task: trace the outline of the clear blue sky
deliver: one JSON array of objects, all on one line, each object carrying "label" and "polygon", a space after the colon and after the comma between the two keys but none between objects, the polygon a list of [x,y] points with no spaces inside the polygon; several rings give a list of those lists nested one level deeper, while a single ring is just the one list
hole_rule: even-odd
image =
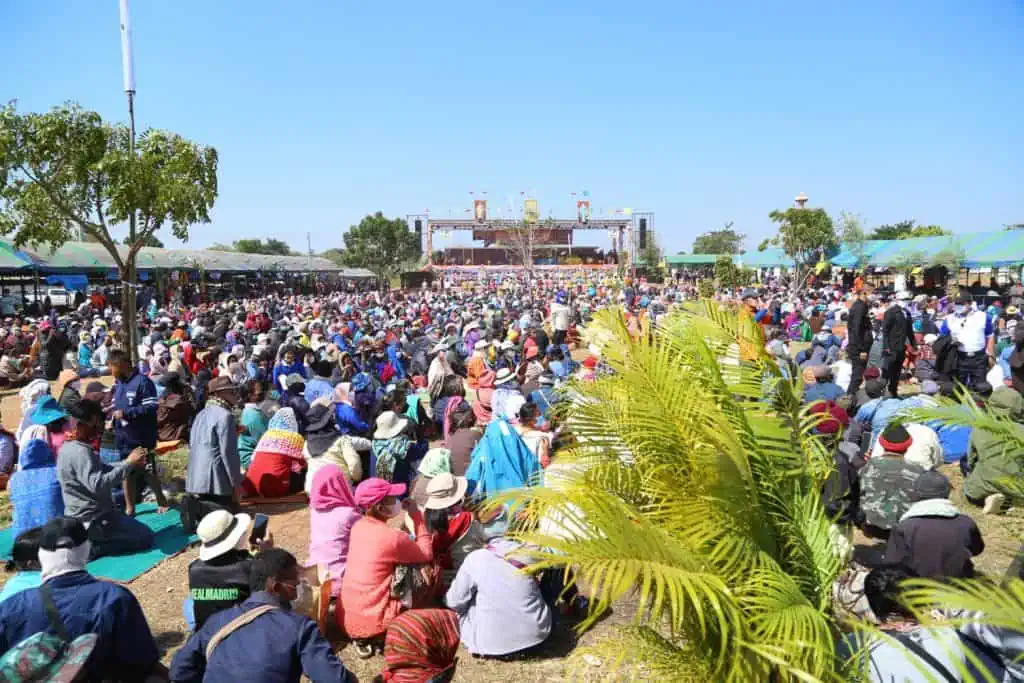
[{"label": "clear blue sky", "polygon": [[[860,212],[870,226],[910,218],[964,232],[997,229],[1005,222],[1024,222],[1024,41],[1024,5],[1020,0],[861,2],[539,2],[362,3],[329,1],[132,0],[139,128],[163,127],[219,148],[221,189],[211,224],[192,232],[196,247],[246,237],[278,237],[303,250],[308,230],[316,250],[342,245],[342,232],[367,212],[459,214],[470,204],[469,190],[487,190],[493,204],[534,189],[543,214],[572,215],[569,192],[590,190],[595,209],[653,209],[660,241],[669,250],[690,249],[694,236],[730,220],[748,236],[748,249],[773,231],[766,215],[804,191],[815,206]],[[41,110],[70,99],[113,119],[127,119],[121,77],[117,0],[4,0],[0,5],[0,99],[16,98],[22,110]]]}]

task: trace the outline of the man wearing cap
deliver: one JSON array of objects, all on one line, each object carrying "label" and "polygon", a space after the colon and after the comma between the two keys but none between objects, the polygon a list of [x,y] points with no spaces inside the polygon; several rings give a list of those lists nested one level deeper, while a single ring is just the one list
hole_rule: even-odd
[{"label": "man wearing cap", "polygon": [[904,456],[912,443],[912,437],[902,425],[891,425],[884,430],[878,439],[884,450],[883,455],[870,458],[860,474],[862,487],[861,507],[865,516],[864,532],[875,537],[886,537],[911,505],[911,493],[918,478],[925,470],[917,465],[906,461]]},{"label": "man wearing cap", "polygon": [[882,324],[883,342],[883,359],[882,363],[883,377],[887,380],[889,393],[893,397],[898,397],[898,387],[903,366],[906,356],[906,347],[908,343],[913,349],[917,346],[909,313],[904,309],[910,297],[909,291],[903,290],[897,293],[884,315]]},{"label": "man wearing cap", "polygon": [[914,485],[912,497],[914,501],[891,532],[884,558],[886,564],[901,565],[914,571],[917,577],[940,580],[954,578],[974,578],[974,568],[971,558],[983,552],[985,546],[980,532],[972,517],[961,513],[949,499],[951,485],[947,478],[937,471],[928,471],[919,476]]},{"label": "man wearing cap", "polygon": [[960,296],[956,301],[953,314],[947,317],[940,329],[943,335],[949,335],[957,345],[957,377],[964,386],[971,388],[984,380],[988,369],[988,352],[993,331],[992,322],[984,311],[974,308],[969,297]]},{"label": "man wearing cap", "polygon": [[0,656],[26,638],[40,632],[54,632],[44,606],[44,592],[50,596],[71,641],[84,634],[97,634],[97,640],[83,675],[77,679],[85,681],[120,680],[143,681],[150,675],[166,678],[167,670],[160,664],[158,649],[140,605],[128,589],[109,581],[99,581],[86,571],[86,564],[91,556],[89,534],[80,520],[59,516],[41,527],[39,556],[42,584],[39,588],[29,588],[0,602]]},{"label": "man wearing cap", "polygon": [[213,509],[235,510],[242,478],[241,465],[237,448],[238,432],[233,410],[238,398],[238,390],[228,377],[217,377],[210,382],[208,390],[210,395],[204,408],[196,416],[190,432],[189,459],[185,489],[187,493],[186,507],[191,513],[185,521],[188,528],[195,528],[204,514]]}]

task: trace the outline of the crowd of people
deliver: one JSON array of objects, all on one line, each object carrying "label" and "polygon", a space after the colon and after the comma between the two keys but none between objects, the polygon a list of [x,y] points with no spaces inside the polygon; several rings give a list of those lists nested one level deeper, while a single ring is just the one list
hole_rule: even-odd
[{"label": "crowd of people", "polygon": [[[620,305],[630,334],[643,336],[673,307],[698,296],[693,286],[656,286],[568,271],[528,283],[519,275],[492,273],[415,291],[322,292],[316,295],[273,295],[212,305],[152,307],[143,317],[136,364],[126,352],[118,314],[89,300],[69,315],[11,322],[0,367],[6,383],[20,387],[22,421],[15,432],[0,432],[0,470],[9,474],[18,575],[5,584],[0,610],[0,662],[39,654],[43,646],[30,637],[49,630],[94,653],[82,662],[94,680],[155,677],[177,681],[344,679],[349,676],[320,630],[325,600],[360,658],[384,654],[383,680],[424,681],[451,675],[459,644],[478,657],[528,656],[547,641],[557,620],[585,613],[588,602],[558,567],[527,575],[531,550],[514,539],[515,515],[479,503],[506,490],[542,484],[567,435],[557,407],[574,382],[594,381],[604,370],[598,352],[581,341],[580,330],[595,310]],[[1024,326],[1020,326],[1024,287],[986,303],[827,285],[798,292],[768,286],[717,295],[744,308],[763,329],[767,350],[784,375],[799,373],[808,410],[821,415],[815,429],[834,451],[835,471],[823,493],[841,552],[850,550],[853,528],[887,542],[884,565],[861,570],[859,604],[877,604],[870,590],[897,567],[904,575],[943,579],[971,577],[984,542],[975,522],[950,502],[950,483],[937,467],[958,462],[967,500],[985,513],[1000,514],[1011,501],[1004,481],[1021,475],[990,435],[970,428],[896,419],[960,390],[1017,423],[1024,423]],[[153,546],[153,532],[133,516],[137,505],[150,498],[162,515],[169,505],[158,451],[161,441],[188,444],[187,470],[179,507],[184,528],[200,537],[199,556],[188,569],[190,595],[183,608],[191,636],[166,670],[138,603],[127,589],[91,578],[84,565],[97,557],[135,553]],[[310,531],[305,559],[276,547],[266,521],[243,511],[242,504],[308,500]],[[68,649],[61,666],[74,666],[74,649]],[[110,373],[111,388],[95,378]]]}]

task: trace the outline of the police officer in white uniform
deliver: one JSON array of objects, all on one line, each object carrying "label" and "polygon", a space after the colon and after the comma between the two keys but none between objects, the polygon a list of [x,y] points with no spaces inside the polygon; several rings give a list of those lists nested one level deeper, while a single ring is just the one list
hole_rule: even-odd
[{"label": "police officer in white uniform", "polygon": [[993,332],[992,322],[984,311],[974,308],[970,298],[962,296],[955,301],[954,313],[947,318],[940,330],[942,334],[949,334],[957,345],[958,355],[958,368],[957,373],[959,381],[967,387],[972,388],[984,381],[988,370],[988,342]]}]

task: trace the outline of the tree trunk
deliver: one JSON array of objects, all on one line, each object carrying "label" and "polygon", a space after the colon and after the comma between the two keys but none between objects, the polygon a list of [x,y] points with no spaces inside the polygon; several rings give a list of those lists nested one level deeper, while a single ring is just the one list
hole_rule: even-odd
[{"label": "tree trunk", "polygon": [[134,286],[135,282],[135,265],[134,258],[128,258],[122,273],[122,322],[126,349],[129,353],[133,367],[138,365],[138,334],[136,318],[136,294]]}]

